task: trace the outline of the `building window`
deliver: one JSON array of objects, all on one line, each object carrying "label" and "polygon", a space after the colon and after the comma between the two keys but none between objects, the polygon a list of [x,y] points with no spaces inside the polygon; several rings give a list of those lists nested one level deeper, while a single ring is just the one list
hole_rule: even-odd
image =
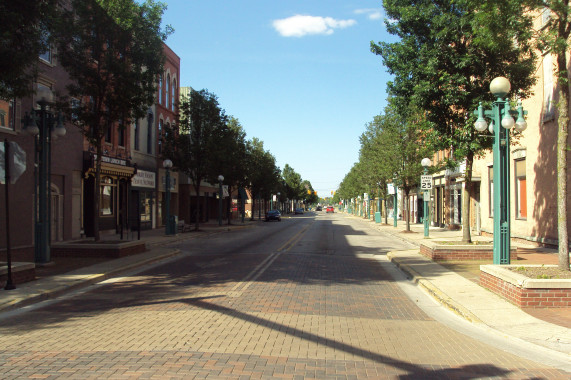
[{"label": "building window", "polygon": [[100,215],[105,216],[113,215],[114,211],[114,186],[112,178],[108,177],[104,177],[101,181],[101,190],[100,203],[101,205],[100,210]]},{"label": "building window", "polygon": [[11,130],[15,130],[15,102],[13,99],[8,101],[0,100],[0,128],[6,128]]},{"label": "building window", "polygon": [[71,110],[71,121],[75,123],[78,122],[80,107],[81,105],[80,100],[76,99],[77,98],[72,98],[70,102]]},{"label": "building window", "polygon": [[49,35],[50,34],[44,34],[42,37],[42,43],[45,43],[47,48],[46,49],[46,50],[40,53],[39,56],[40,59],[50,64],[52,64],[52,48],[50,44],[48,43]]},{"label": "building window", "polygon": [[169,100],[170,82],[170,76],[168,73],[167,76],[165,86],[165,105],[168,110],[169,107]]},{"label": "building window", "polygon": [[543,79],[544,83],[543,116],[543,121],[546,122],[554,119],[554,113],[553,94],[554,90],[553,81],[553,57],[551,53],[548,53],[543,56]]},{"label": "building window", "polygon": [[489,193],[489,217],[493,218],[494,210],[493,211],[494,203],[493,180],[493,166],[488,168],[488,173]]},{"label": "building window", "polygon": [[147,151],[148,155],[153,153],[152,145],[153,147],[153,126],[154,116],[150,109],[147,115]]},{"label": "building window", "polygon": [[122,119],[121,119],[118,124],[117,128],[118,142],[117,142],[119,146],[125,146],[125,126]]},{"label": "building window", "polygon": [[527,198],[526,175],[526,159],[514,161],[515,167],[515,173],[516,189],[515,193],[516,197],[516,218],[523,219],[527,219]]},{"label": "building window", "polygon": [[158,91],[158,103],[161,104],[162,104],[162,86],[163,82],[162,75],[159,76]]},{"label": "building window", "polygon": [[162,141],[163,125],[163,121],[159,119],[158,134],[157,138],[158,142],[158,154],[161,154],[162,152]]},{"label": "building window", "polygon": [[104,140],[106,143],[111,143],[111,133],[112,127],[110,124],[106,129],[105,133]]},{"label": "building window", "polygon": [[139,150],[140,146],[140,123],[138,118],[135,122],[134,131],[134,148],[135,150]]},{"label": "building window", "polygon": [[174,111],[175,109],[175,102],[176,96],[175,98],[176,90],[176,81],[177,80],[173,79],[172,88],[171,92],[172,90],[171,99],[172,97],[171,104],[171,110]]}]

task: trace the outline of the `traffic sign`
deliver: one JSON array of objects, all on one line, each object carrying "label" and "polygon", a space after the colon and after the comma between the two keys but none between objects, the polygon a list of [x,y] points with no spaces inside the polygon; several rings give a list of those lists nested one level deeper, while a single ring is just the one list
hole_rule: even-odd
[{"label": "traffic sign", "polygon": [[10,142],[6,141],[4,142],[0,142],[0,184],[5,184],[5,173],[6,161],[5,156],[6,148],[5,144],[9,144],[9,148],[10,156],[8,159],[10,172],[10,183],[13,185],[26,170],[26,152],[14,141]]},{"label": "traffic sign", "polygon": [[432,188],[432,176],[430,175],[421,175],[421,190],[431,190]]}]

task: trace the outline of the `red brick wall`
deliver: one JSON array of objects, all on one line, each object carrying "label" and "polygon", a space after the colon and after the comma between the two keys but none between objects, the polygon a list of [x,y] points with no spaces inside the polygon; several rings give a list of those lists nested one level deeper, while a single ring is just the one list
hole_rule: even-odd
[{"label": "red brick wall", "polygon": [[521,288],[485,272],[480,272],[480,285],[499,295],[519,307],[524,308],[552,308],[571,307],[571,289],[533,289]]},{"label": "red brick wall", "polygon": [[[469,247],[462,249],[453,248],[449,249],[438,247],[430,247],[421,244],[420,249],[421,254],[435,261],[452,261],[489,260],[493,260],[493,250],[491,245],[489,250],[476,249],[472,250]],[[517,260],[517,250],[511,250],[510,255],[511,260]]]}]

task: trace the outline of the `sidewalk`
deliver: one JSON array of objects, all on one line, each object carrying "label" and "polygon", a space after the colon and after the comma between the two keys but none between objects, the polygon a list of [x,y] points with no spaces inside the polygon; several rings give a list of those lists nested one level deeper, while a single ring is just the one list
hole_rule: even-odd
[{"label": "sidewalk", "polygon": [[[443,305],[473,323],[485,326],[510,336],[570,355],[571,351],[571,308],[549,309],[521,309],[489,291],[478,284],[479,265],[492,262],[458,263],[437,263],[419,254],[418,248],[413,250],[392,252],[388,254],[389,259],[410,276],[413,281],[423,288]],[[420,224],[411,224],[411,232],[404,232],[407,223],[399,220],[395,228],[392,219],[388,221],[392,224],[387,225],[351,215],[345,214],[350,217],[359,219],[373,228],[419,246],[426,239],[438,241],[461,241],[463,231],[453,231],[437,227],[430,227],[428,239],[424,237],[424,226]],[[541,248],[534,249],[530,246],[523,245],[526,249],[524,254],[517,254],[523,258],[522,264],[557,264],[557,249]],[[492,237],[476,236],[472,235],[472,241],[491,241]]]},{"label": "sidewalk", "polygon": [[[170,236],[165,235],[164,229],[158,229],[141,231],[140,240],[146,242],[147,252],[115,259],[103,258],[71,258],[67,257],[53,258],[54,264],[36,268],[36,280],[16,285],[16,289],[7,291],[0,287],[0,313],[58,297],[110,278],[129,270],[174,256],[181,252],[177,249],[162,247],[170,243],[192,239],[207,235],[211,235],[228,231],[251,227],[260,222],[256,219],[255,221],[245,220],[245,222],[233,221],[231,225],[224,224],[220,226],[216,223],[201,223],[199,231],[185,232]],[[120,240],[120,234],[102,234],[101,240]],[[137,232],[123,234],[123,241],[132,241],[138,238]]]}]

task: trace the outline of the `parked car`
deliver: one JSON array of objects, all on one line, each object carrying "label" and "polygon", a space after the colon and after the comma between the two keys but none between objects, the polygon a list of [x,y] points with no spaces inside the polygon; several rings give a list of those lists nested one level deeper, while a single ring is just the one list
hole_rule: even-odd
[{"label": "parked car", "polygon": [[303,208],[296,208],[295,210],[295,214],[303,214],[304,212]]},{"label": "parked car", "polygon": [[326,209],[326,213],[334,213],[334,207],[332,206],[328,206]]},{"label": "parked car", "polygon": [[316,211],[322,211],[322,207],[321,206],[317,206],[315,210]]},{"label": "parked car", "polygon": [[281,213],[277,210],[269,210],[268,212],[267,210],[265,217],[265,221],[276,220],[280,222],[281,222]]}]

